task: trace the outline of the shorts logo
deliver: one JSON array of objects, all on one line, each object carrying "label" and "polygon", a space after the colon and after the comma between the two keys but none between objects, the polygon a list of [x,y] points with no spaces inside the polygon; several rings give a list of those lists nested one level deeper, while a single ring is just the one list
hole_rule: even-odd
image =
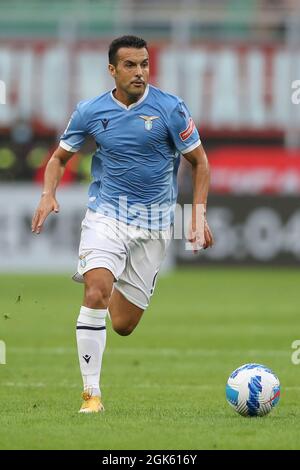
[{"label": "shorts logo", "polygon": [[140,115],[139,117],[145,121],[145,129],[149,131],[152,129],[153,125],[152,121],[156,119],[159,119],[159,116],[150,116]]},{"label": "shorts logo", "polygon": [[83,268],[85,268],[87,263],[86,258],[88,255],[92,253],[92,251],[87,251],[89,252],[84,253],[79,256],[80,262],[80,266]]},{"label": "shorts logo", "polygon": [[195,129],[195,125],[193,120],[190,116],[189,121],[189,123],[187,128],[180,133],[179,134],[180,137],[182,141],[184,141],[188,139],[192,134]]}]

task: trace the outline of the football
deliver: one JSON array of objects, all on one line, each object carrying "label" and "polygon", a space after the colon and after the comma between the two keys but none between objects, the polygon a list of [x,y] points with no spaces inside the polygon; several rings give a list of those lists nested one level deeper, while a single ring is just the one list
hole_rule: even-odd
[{"label": "football", "polygon": [[241,366],[232,372],[228,379],[226,386],[226,397],[228,402],[234,409],[238,413],[243,416],[255,417],[256,416],[263,416],[269,413],[275,407],[279,400],[280,396],[280,383],[278,377],[266,366],[254,363],[250,363]]}]

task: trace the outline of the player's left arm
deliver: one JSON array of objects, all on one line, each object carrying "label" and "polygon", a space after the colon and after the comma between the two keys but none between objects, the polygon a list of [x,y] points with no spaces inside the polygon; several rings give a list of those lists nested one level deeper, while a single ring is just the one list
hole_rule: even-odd
[{"label": "player's left arm", "polygon": [[194,253],[198,252],[198,249],[203,247],[205,249],[213,246],[214,242],[213,236],[206,219],[206,211],[207,201],[210,179],[210,172],[208,159],[201,143],[199,146],[189,152],[185,152],[183,156],[189,161],[192,166],[193,194],[192,217],[188,240],[193,244]]},{"label": "player's left arm", "polygon": [[176,149],[189,161],[192,166],[193,190],[192,221],[191,221],[188,239],[192,243],[194,252],[198,252],[198,249],[211,247],[214,243],[212,234],[206,220],[206,208],[210,177],[208,160],[202,145],[198,131],[187,107],[182,100],[178,100],[170,115],[169,124],[169,130]]}]

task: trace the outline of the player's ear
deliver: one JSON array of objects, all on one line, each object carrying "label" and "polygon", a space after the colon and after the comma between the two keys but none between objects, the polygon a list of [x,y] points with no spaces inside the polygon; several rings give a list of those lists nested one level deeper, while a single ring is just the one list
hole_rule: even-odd
[{"label": "player's ear", "polygon": [[108,65],[108,69],[112,77],[115,77],[116,73],[116,69],[114,65],[110,64]]}]

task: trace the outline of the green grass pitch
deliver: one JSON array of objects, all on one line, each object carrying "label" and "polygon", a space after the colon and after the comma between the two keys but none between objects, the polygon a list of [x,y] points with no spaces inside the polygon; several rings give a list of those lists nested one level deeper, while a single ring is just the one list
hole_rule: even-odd
[{"label": "green grass pitch", "polygon": [[[300,379],[300,367],[292,364],[292,341],[300,339],[299,298],[299,274],[297,270],[279,269],[211,269],[180,270],[159,280],[150,307],[133,335],[123,338],[113,332],[108,320],[108,338],[102,373],[102,390],[106,412],[99,415],[78,415],[81,399],[81,382],[75,345],[75,324],[82,298],[82,287],[74,283],[66,276],[0,276],[0,339],[7,343],[7,365],[0,365],[0,449],[299,449],[300,419],[299,401]],[[265,418],[242,418],[231,409],[225,399],[225,383],[232,370],[246,362],[260,362],[274,369],[281,381],[282,393],[278,406]]]}]

